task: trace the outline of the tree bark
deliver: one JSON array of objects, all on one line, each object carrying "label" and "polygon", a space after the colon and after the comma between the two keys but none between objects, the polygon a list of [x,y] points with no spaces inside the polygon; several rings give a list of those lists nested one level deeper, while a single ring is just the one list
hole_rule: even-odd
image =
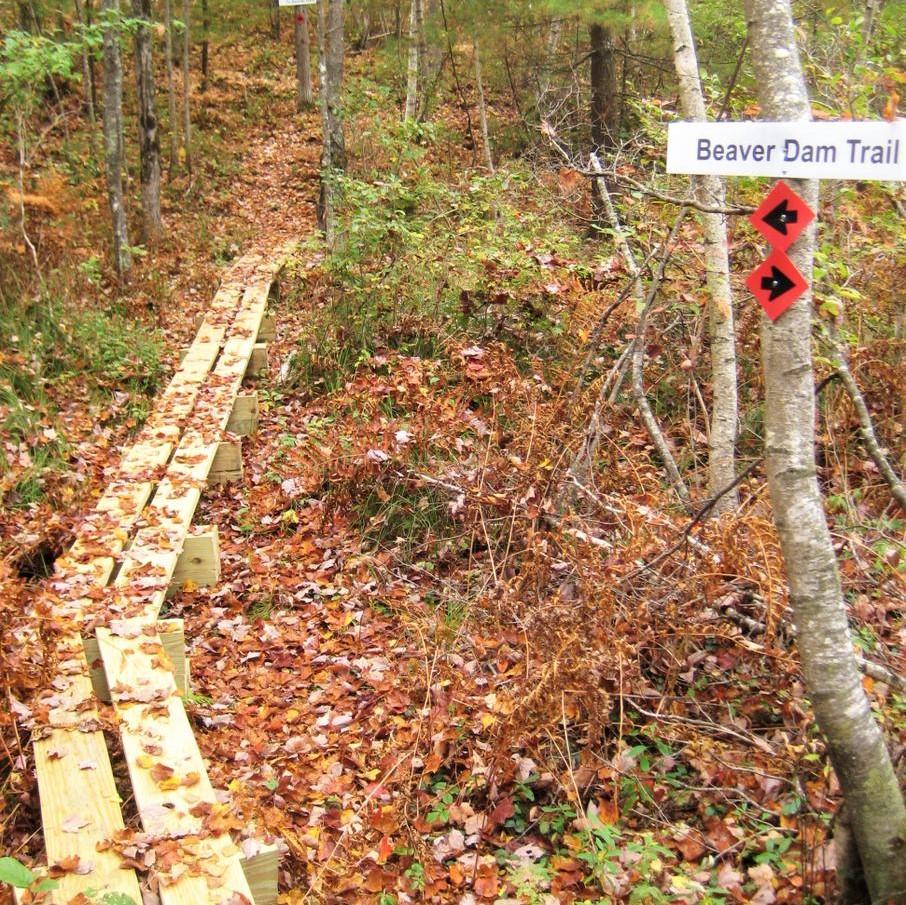
[{"label": "tree bark", "polygon": [[489,134],[487,108],[482,76],[479,40],[476,36],[473,40],[473,49],[476,85],[478,95],[479,111],[479,119],[482,138],[483,152],[486,167],[493,174],[495,170]]},{"label": "tree bark", "polygon": [[[776,323],[762,317],[761,342],[765,384],[766,462],[770,495],[785,563],[805,685],[842,789],[854,841],[871,902],[906,902],[906,807],[882,732],[875,721],[857,669],[837,565],[816,474],[814,425],[815,417],[814,384],[810,345],[812,296],[808,289]],[[810,104],[798,54],[789,0],[744,0],[761,113],[768,120],[810,121]],[[789,251],[791,261],[810,284],[815,242],[814,221]],[[790,180],[792,187],[817,211],[818,182]]]},{"label": "tree bark", "polygon": [[318,13],[320,94],[322,118],[323,144],[321,167],[321,188],[318,209],[318,221],[329,247],[333,246],[335,239],[335,191],[332,181],[333,174],[346,169],[346,156],[341,99],[344,64],[344,28],[345,0],[319,0]]},{"label": "tree bark", "polygon": [[297,110],[301,111],[312,105],[313,99],[310,63],[310,42],[307,17],[304,8],[300,7],[296,12],[294,20],[294,34],[297,86]]},{"label": "tree bark", "polygon": [[[106,178],[109,204],[112,218],[114,263],[118,277],[122,281],[132,265],[132,261],[124,206],[123,183],[123,168],[124,152],[122,138],[122,67],[117,25],[110,25],[103,32],[104,87],[103,131],[104,135]],[[119,14],[119,0],[102,0],[102,9],[106,14]]]},{"label": "tree bark", "polygon": [[423,25],[423,10],[421,0],[411,0],[409,22],[409,40],[407,70],[407,88],[404,115],[404,119],[411,120],[416,118],[418,107],[419,73],[420,69],[419,58],[422,41],[421,36]]},{"label": "tree bark", "polygon": [[184,28],[182,54],[183,100],[183,140],[186,172],[191,178],[192,170],[191,147],[190,77],[190,64],[191,30],[190,26],[191,0],[183,0],[183,24]]},{"label": "tree bark", "polygon": [[[735,479],[735,448],[738,418],[738,402],[733,301],[730,280],[726,218],[720,213],[699,213],[704,233],[706,281],[710,297],[709,314],[711,369],[713,399],[709,437],[709,469],[708,494],[711,498]],[[678,79],[682,114],[688,120],[703,122],[707,119],[686,0],[667,0],[666,7],[674,45],[674,60]],[[694,200],[705,206],[723,207],[725,203],[725,185],[721,178],[714,176],[697,176],[692,179]],[[736,489],[720,497],[713,510],[717,514],[736,508],[739,502]]]},{"label": "tree bark", "polygon": [[161,179],[160,147],[156,112],[151,30],[151,0],[132,0],[132,16],[143,23],[135,31],[135,59],[139,130],[140,174],[144,231],[144,241],[152,245],[160,238],[162,231],[160,193]]},{"label": "tree bark", "polygon": [[612,34],[609,29],[600,24],[592,24],[589,30],[591,46],[590,61],[591,103],[590,109],[592,150],[596,153],[610,151],[616,146],[617,128],[619,113],[619,92],[616,77]]},{"label": "tree bark", "polygon": [[171,0],[164,0],[165,49],[168,95],[169,133],[169,178],[172,178],[174,172],[178,165],[178,135],[179,129],[177,115],[172,30],[172,19]]},{"label": "tree bark", "polygon": [[[91,127],[91,137],[93,146],[94,132],[94,126],[96,119],[94,96],[95,92],[89,50],[87,45],[83,43],[81,54],[83,82],[85,97],[85,105]],[[87,19],[80,0],[74,0],[75,11],[78,21],[84,27],[88,25]]]}]

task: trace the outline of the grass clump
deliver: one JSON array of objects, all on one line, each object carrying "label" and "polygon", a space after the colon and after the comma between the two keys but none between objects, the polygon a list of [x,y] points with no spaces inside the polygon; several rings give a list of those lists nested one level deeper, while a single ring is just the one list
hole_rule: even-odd
[{"label": "grass clump", "polygon": [[66,471],[70,447],[57,414],[66,401],[81,397],[91,404],[118,403],[116,419],[137,425],[145,418],[149,399],[156,392],[164,373],[161,336],[116,309],[78,308],[64,304],[57,295],[43,295],[36,298],[0,299],[0,337],[5,351],[0,355],[0,429],[8,441],[0,449],[0,497],[4,505],[21,508],[41,501],[49,474]]}]

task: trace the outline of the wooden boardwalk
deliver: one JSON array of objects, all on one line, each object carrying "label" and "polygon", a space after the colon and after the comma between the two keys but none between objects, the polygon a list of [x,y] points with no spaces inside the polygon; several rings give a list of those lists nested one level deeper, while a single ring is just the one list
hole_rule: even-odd
[{"label": "wooden boardwalk", "polygon": [[[34,745],[47,863],[65,870],[52,901],[63,904],[87,890],[124,893],[141,905],[139,875],[147,872],[164,905],[220,905],[272,901],[276,888],[253,899],[239,853],[230,836],[228,814],[217,800],[185,710],[171,653],[182,626],[158,622],[159,612],[173,580],[193,567],[182,562],[195,510],[220,456],[232,460],[231,475],[238,475],[236,448],[224,435],[250,432],[257,410],[255,396],[240,394],[244,377],[260,369],[262,322],[286,252],[271,260],[252,255],[240,259],[228,273],[179,368],[93,511],[85,518],[67,555],[58,561],[45,602],[59,631],[56,678],[40,704]],[[96,696],[109,692],[142,832],[125,828]],[[218,575],[216,537],[209,536],[193,556],[194,569]]]}]

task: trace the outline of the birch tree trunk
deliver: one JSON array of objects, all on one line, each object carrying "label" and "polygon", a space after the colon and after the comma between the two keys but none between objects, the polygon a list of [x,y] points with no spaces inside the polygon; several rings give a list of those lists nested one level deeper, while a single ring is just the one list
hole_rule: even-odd
[{"label": "birch tree trunk", "polygon": [[294,37],[296,64],[297,88],[297,110],[301,112],[312,105],[313,101],[310,62],[310,41],[307,17],[304,8],[300,7],[296,12],[294,20]]},{"label": "birch tree trunk", "polygon": [[[785,564],[805,685],[819,726],[827,740],[830,758],[841,785],[853,845],[837,859],[845,864],[855,847],[871,903],[906,902],[906,807],[883,735],[874,718],[858,672],[834,553],[816,474],[814,439],[815,400],[810,344],[812,301],[809,290],[775,323],[762,317],[761,342],[765,384],[766,461],[770,494]],[[797,50],[789,0],[744,0],[761,112],[766,120],[811,120],[810,105]],[[790,249],[789,257],[808,282],[811,278],[815,240],[814,222]],[[790,181],[813,209],[817,209],[817,181]],[[844,877],[850,900],[856,899],[854,882]]]},{"label": "birch tree trunk", "polygon": [[[710,298],[709,318],[712,389],[713,397],[709,441],[709,469],[708,496],[712,497],[735,480],[735,448],[738,418],[737,382],[732,290],[730,283],[726,218],[720,213],[699,213],[704,233],[706,280]],[[665,0],[674,46],[674,61],[679,84],[681,107],[684,119],[703,122],[707,119],[686,0]],[[694,198],[704,206],[721,208],[725,201],[725,185],[721,178],[714,176],[696,176],[692,179]],[[735,508],[739,502],[735,488],[720,498],[713,511],[718,513]]]},{"label": "birch tree trunk", "polygon": [[329,247],[333,246],[335,239],[335,192],[331,179],[332,173],[345,170],[346,156],[341,103],[341,98],[344,64],[344,26],[345,0],[319,0],[318,15],[320,93],[322,118],[323,144],[321,167],[321,188],[318,209],[318,219]]},{"label": "birch tree trunk", "polygon": [[[104,89],[103,123],[106,175],[108,198],[112,218],[114,262],[118,278],[122,280],[130,268],[132,261],[124,205],[123,184],[122,99],[122,67],[117,25],[108,25],[103,34]],[[119,0],[102,0],[102,10],[109,15],[119,14]]]},{"label": "birch tree trunk", "polygon": [[478,94],[480,127],[482,136],[483,154],[486,166],[491,173],[495,172],[489,134],[487,108],[482,76],[479,40],[476,36],[473,40],[473,50],[476,84]]},{"label": "birch tree trunk", "polygon": [[415,119],[418,111],[418,97],[420,64],[419,57],[422,41],[420,34],[422,30],[422,0],[411,0],[409,22],[409,41],[407,71],[407,87],[404,116],[408,120]]},{"label": "birch tree trunk", "polygon": [[191,0],[183,0],[183,24],[184,28],[183,37],[182,60],[183,96],[183,140],[186,172],[191,177],[192,172],[191,149],[190,79],[190,49],[191,45],[190,10]]},{"label": "birch tree trunk", "polygon": [[165,49],[168,95],[169,135],[169,176],[171,180],[178,163],[178,128],[173,50],[171,0],[164,0]]},{"label": "birch tree trunk", "polygon": [[144,233],[144,240],[148,243],[154,243],[160,238],[162,231],[160,194],[161,174],[159,133],[155,104],[155,93],[151,36],[151,0],[132,0],[133,17],[142,23],[135,32],[135,57],[139,128],[140,172]]}]

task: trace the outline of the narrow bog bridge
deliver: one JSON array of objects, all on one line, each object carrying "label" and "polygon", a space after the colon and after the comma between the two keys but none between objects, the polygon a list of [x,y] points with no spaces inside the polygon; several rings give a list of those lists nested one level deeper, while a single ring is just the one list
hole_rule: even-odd
[{"label": "narrow bog bridge", "polygon": [[[258,398],[241,390],[244,377],[260,374],[274,321],[266,313],[287,254],[270,259],[248,254],[230,269],[181,364],[133,446],[125,454],[104,495],[82,523],[70,552],[59,560],[43,602],[58,629],[56,678],[35,711],[35,754],[47,863],[59,877],[52,902],[64,904],[87,890],[122,893],[142,903],[137,870],[152,873],[162,905],[265,905],[276,900],[276,850],[264,847],[254,858],[244,859],[229,833],[235,821],[215,794],[183,704],[187,670],[181,620],[158,620],[168,589],[191,578],[201,585],[215,582],[220,574],[216,530],[191,528],[194,514],[205,485],[242,476],[238,437],[255,429]],[[142,832],[125,827],[96,699],[111,700]]]}]

